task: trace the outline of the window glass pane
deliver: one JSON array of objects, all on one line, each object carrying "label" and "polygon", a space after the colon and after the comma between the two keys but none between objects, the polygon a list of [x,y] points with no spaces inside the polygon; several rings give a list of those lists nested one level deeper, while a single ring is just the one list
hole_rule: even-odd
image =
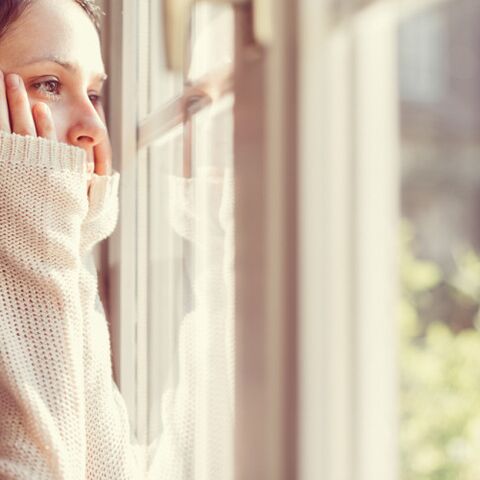
[{"label": "window glass pane", "polygon": [[[149,36],[148,51],[150,74],[149,90],[150,98],[149,107],[151,112],[155,111],[160,107],[183,92],[183,79],[181,74],[172,72],[167,69],[164,28],[163,27],[165,21],[163,4],[159,1],[149,1],[149,19],[150,23]],[[145,30],[141,24],[140,29]]]},{"label": "window glass pane", "polygon": [[195,415],[193,427],[196,433],[193,447],[195,460],[195,479],[233,479],[233,419],[234,397],[234,282],[233,259],[234,255],[233,180],[232,160],[233,146],[233,96],[226,96],[194,116],[192,128],[192,164],[191,197],[194,221],[191,231],[192,254],[189,263],[189,269],[192,275],[192,309],[190,321],[195,323],[192,341],[197,354],[193,371],[195,386]]},{"label": "window glass pane", "polygon": [[189,70],[187,76],[188,80],[192,81],[231,64],[233,61],[233,45],[234,23],[233,10],[231,6],[227,5],[216,4],[208,2],[197,2],[192,13],[191,36],[191,54]]},{"label": "window glass pane", "polygon": [[182,175],[183,150],[183,127],[179,126],[153,144],[149,149],[149,243],[149,261],[148,282],[149,288],[148,303],[148,328],[149,350],[148,362],[149,376],[149,442],[151,442],[163,432],[161,413],[161,404],[163,392],[175,387],[178,381],[177,365],[174,360],[176,355],[180,322],[188,308],[188,286],[184,280],[184,257],[187,253],[187,246],[171,223],[171,216],[174,200],[173,187],[171,179]]},{"label": "window glass pane", "polygon": [[[233,254],[233,93],[222,94],[213,98],[209,96],[210,89],[208,83],[200,93],[202,108],[192,99],[186,98],[182,123],[174,127],[147,148],[148,174],[148,373],[148,442],[157,446],[155,473],[160,478],[203,480],[233,480],[234,347]],[[233,57],[233,18],[230,7],[198,4],[194,10],[189,60],[189,81],[209,75],[218,67],[230,64]],[[155,90],[162,90],[173,77],[164,73],[152,59],[151,91],[152,109],[159,108],[168,97],[163,93],[155,94]]]},{"label": "window glass pane", "polygon": [[233,393],[234,387],[233,216],[232,131],[232,96],[227,96],[195,115],[192,127],[192,177],[183,176],[183,128],[177,134],[150,147],[149,265],[149,442],[160,439],[164,472],[168,473],[177,465],[182,465],[182,478],[203,479],[230,479],[233,473]]}]

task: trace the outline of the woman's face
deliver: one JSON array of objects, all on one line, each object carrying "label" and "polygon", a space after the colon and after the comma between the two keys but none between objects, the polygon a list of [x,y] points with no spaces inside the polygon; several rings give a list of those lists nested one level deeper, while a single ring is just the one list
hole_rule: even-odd
[{"label": "woman's face", "polygon": [[31,5],[12,26],[0,43],[0,68],[5,74],[16,73],[22,77],[32,106],[39,101],[49,104],[56,128],[58,141],[84,148],[87,152],[89,160],[93,160],[93,147],[103,140],[107,134],[103,119],[103,110],[100,96],[103,83],[106,77],[102,59],[99,39],[95,27],[85,11],[74,0],[35,0]]}]

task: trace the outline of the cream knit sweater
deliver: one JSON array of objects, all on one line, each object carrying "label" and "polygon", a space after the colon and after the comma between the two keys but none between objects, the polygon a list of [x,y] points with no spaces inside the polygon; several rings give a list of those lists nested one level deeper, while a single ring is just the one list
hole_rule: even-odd
[{"label": "cream knit sweater", "polygon": [[97,291],[97,275],[91,249],[114,230],[117,221],[119,172],[106,176],[94,175],[87,195],[88,176],[84,151],[76,147],[40,138],[0,132],[0,480],[104,480],[146,479],[144,464],[130,440],[129,423],[125,404],[112,378],[109,337],[104,313]]},{"label": "cream knit sweater", "polygon": [[148,446],[139,445],[131,433],[125,403],[113,380],[109,337],[104,311],[98,295],[97,275],[92,254],[93,247],[113,232],[117,222],[119,172],[104,177],[94,174],[89,191],[85,152],[79,148],[40,138],[0,132],[0,480],[228,480],[233,477],[232,441],[234,384],[233,257],[233,175],[229,168],[224,173],[209,169],[195,179],[171,178],[169,205],[172,229],[195,245],[196,256],[194,288],[195,307],[181,322],[178,349],[178,383],[167,390],[161,401],[163,433]]}]

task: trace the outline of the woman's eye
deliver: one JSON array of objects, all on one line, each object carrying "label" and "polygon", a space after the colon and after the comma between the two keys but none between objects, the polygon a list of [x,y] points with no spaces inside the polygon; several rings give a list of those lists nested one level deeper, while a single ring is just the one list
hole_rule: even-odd
[{"label": "woman's eye", "polygon": [[51,98],[57,98],[60,93],[60,82],[56,80],[47,80],[43,81],[37,82],[31,86],[41,93]]},{"label": "woman's eye", "polygon": [[89,94],[89,97],[92,103],[92,104],[97,105],[95,104],[101,103],[103,98],[102,95],[98,94]]},{"label": "woman's eye", "polygon": [[[62,85],[58,80],[52,79],[44,80],[33,83],[32,86],[36,91],[50,99],[55,100],[59,99],[61,91]],[[91,93],[88,95],[92,104],[96,105],[101,103],[103,99],[102,95],[98,93]]]}]

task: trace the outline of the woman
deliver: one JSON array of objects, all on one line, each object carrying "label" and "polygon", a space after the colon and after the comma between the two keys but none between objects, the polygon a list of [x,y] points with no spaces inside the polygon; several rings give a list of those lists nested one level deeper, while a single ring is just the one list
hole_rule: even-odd
[{"label": "woman", "polygon": [[195,246],[196,273],[192,289],[195,293],[192,308],[180,322],[178,338],[178,378],[162,396],[162,434],[147,448],[132,440],[125,403],[113,381],[107,324],[97,289],[97,274],[91,253],[94,246],[113,232],[117,221],[119,173],[111,169],[111,151],[103,116],[101,90],[105,75],[96,25],[98,12],[90,0],[0,0],[0,480],[121,480],[132,479],[179,480],[201,478],[225,480],[232,478],[233,378],[234,313],[233,302],[233,173],[208,167],[191,179],[171,177],[170,183],[173,199],[169,213],[172,227]]},{"label": "woman", "polygon": [[117,222],[119,173],[111,170],[110,147],[101,104],[101,88],[106,78],[95,21],[97,10],[88,0],[1,0],[0,5],[0,111],[0,478],[4,480],[81,479],[122,479],[145,478],[144,465],[130,441],[129,424],[125,405],[112,378],[108,332],[104,312],[97,293],[97,276],[91,253],[94,246],[112,232]]}]

